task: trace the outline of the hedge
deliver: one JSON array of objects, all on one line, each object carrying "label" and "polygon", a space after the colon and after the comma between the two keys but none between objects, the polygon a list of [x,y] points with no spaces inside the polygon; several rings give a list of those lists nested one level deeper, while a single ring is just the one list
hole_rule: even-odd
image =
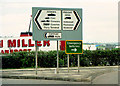
[{"label": "hedge", "polygon": [[[80,54],[80,66],[104,66],[108,65],[112,66],[114,65],[118,65],[120,60],[120,49],[114,49],[112,50],[93,50],[95,51],[85,50],[84,49],[83,54]],[[30,52],[25,52],[21,51],[23,52],[15,52],[11,54],[7,54],[4,56],[2,56],[2,68],[34,68],[35,66],[35,53],[34,51]],[[38,67],[56,67],[57,65],[57,52],[55,51],[38,51]],[[59,66],[62,67],[67,67],[67,56],[64,51],[59,51]],[[78,60],[77,55],[73,54],[75,55],[71,54],[73,55],[70,55],[70,61],[69,59],[70,63],[69,61],[71,67],[73,67],[77,66],[77,61],[78,63],[77,58]]]}]

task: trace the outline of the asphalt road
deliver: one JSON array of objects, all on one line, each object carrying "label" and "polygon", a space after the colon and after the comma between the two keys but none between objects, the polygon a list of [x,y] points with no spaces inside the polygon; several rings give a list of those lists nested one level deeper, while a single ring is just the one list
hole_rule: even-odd
[{"label": "asphalt road", "polygon": [[[119,71],[114,71],[116,72],[106,73],[97,77],[93,80],[93,84],[118,84],[118,76],[120,77],[119,75],[120,75],[119,73],[118,75],[118,72]],[[119,81],[119,83],[120,83],[120,82]]]}]

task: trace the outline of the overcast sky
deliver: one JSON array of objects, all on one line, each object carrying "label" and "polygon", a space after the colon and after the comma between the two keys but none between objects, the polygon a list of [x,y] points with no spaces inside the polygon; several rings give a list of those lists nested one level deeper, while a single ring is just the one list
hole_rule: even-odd
[{"label": "overcast sky", "polygon": [[48,7],[67,8],[82,8],[83,10],[83,41],[86,42],[117,42],[118,40],[118,0],[0,0],[0,36],[19,36],[21,31],[22,32],[28,31],[29,26],[30,16],[32,13],[32,7]]}]

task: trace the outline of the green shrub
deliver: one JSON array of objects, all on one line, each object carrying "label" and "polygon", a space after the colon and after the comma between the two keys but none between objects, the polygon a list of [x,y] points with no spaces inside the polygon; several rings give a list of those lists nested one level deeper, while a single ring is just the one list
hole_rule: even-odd
[{"label": "green shrub", "polygon": [[[120,53],[120,49],[114,49],[112,50],[93,50],[95,51],[85,50],[84,49],[83,54],[80,54],[80,65],[83,66],[103,66],[107,65],[108,62],[111,66],[114,65],[118,65],[118,64],[120,61],[120,56],[119,58]],[[33,67],[31,68],[35,67],[35,52],[33,51],[31,52],[17,52],[10,54],[4,54],[6,55],[2,57],[2,68],[22,68]],[[57,52],[55,51],[38,51],[38,67],[56,67],[57,65]],[[67,56],[64,51],[59,51],[59,66],[62,67],[67,67]],[[69,61],[71,67],[73,67],[77,66],[77,64],[78,60],[77,55],[72,55],[74,54],[68,56],[70,57],[70,63]]]}]

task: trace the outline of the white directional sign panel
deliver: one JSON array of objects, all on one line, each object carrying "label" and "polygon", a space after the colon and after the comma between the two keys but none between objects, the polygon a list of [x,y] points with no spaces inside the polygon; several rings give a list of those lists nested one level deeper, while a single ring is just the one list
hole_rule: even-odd
[{"label": "white directional sign panel", "polygon": [[79,27],[80,22],[80,18],[76,11],[64,10],[62,11],[63,15],[63,30],[77,30],[78,25]]},{"label": "white directional sign panel", "polygon": [[37,15],[36,13],[35,19],[34,19],[37,26],[39,30],[61,30],[61,11],[59,10],[38,10]]},{"label": "white directional sign panel", "polygon": [[33,19],[32,17],[33,31],[33,40],[82,40],[82,9],[78,8],[45,8],[37,7],[33,7],[32,10],[32,15]]}]

